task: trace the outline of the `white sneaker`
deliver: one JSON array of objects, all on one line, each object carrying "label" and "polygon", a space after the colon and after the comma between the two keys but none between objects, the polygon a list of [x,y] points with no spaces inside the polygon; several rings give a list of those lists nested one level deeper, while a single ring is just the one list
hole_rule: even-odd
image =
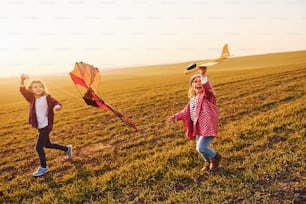
[{"label": "white sneaker", "polygon": [[37,177],[42,175],[48,172],[48,168],[46,167],[47,168],[39,167],[33,174],[34,177]]},{"label": "white sneaker", "polygon": [[72,145],[69,145],[67,146],[68,150],[66,152],[68,159],[71,159],[72,157]]}]

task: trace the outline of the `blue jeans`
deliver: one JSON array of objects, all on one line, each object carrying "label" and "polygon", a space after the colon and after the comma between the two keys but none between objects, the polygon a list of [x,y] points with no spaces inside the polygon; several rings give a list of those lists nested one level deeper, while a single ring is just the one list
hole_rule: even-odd
[{"label": "blue jeans", "polygon": [[216,155],[216,153],[213,149],[209,148],[209,145],[212,141],[214,137],[202,136],[196,136],[196,150],[201,154],[203,158],[206,162],[210,162],[210,159],[215,157]]}]

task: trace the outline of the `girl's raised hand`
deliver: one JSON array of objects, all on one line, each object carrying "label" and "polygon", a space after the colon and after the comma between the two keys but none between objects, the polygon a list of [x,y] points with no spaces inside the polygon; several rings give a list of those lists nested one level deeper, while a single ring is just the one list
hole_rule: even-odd
[{"label": "girl's raised hand", "polygon": [[29,79],[29,76],[26,74],[22,74],[20,77],[20,85],[23,86],[24,86],[24,81],[27,79]]},{"label": "girl's raised hand", "polygon": [[207,68],[208,67],[199,67],[200,71],[200,73],[203,77],[206,76]]},{"label": "girl's raised hand", "polygon": [[22,82],[23,81],[27,79],[29,79],[29,76],[26,74],[22,74],[20,78],[21,78]]}]

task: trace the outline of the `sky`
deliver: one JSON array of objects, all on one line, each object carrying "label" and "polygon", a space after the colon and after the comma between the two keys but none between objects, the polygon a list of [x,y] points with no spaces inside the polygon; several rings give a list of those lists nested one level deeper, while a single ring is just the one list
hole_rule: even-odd
[{"label": "sky", "polygon": [[75,62],[82,61],[93,65],[101,70],[135,66],[174,63],[218,57],[224,44],[228,42],[231,55],[240,56],[299,50],[306,50],[306,0],[300,0],[142,0],[93,0],[89,1],[81,0],[0,0],[0,77],[19,76],[22,72],[31,75],[57,73],[67,73],[73,69]]}]

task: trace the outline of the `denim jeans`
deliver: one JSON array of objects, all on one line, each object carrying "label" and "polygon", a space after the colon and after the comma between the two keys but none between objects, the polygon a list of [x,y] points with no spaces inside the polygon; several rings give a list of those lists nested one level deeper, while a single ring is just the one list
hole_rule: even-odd
[{"label": "denim jeans", "polygon": [[49,137],[50,130],[47,125],[47,127],[40,129],[39,128],[39,133],[36,145],[36,151],[37,151],[39,156],[40,162],[41,167],[46,168],[46,158],[44,150],[44,147],[48,148],[57,149],[64,151],[66,151],[69,149],[65,146],[54,143],[51,143]]},{"label": "denim jeans", "polygon": [[214,137],[202,136],[196,136],[196,150],[201,154],[203,158],[206,162],[210,162],[210,159],[216,156],[216,152],[213,149],[209,148],[209,145],[212,141]]}]

